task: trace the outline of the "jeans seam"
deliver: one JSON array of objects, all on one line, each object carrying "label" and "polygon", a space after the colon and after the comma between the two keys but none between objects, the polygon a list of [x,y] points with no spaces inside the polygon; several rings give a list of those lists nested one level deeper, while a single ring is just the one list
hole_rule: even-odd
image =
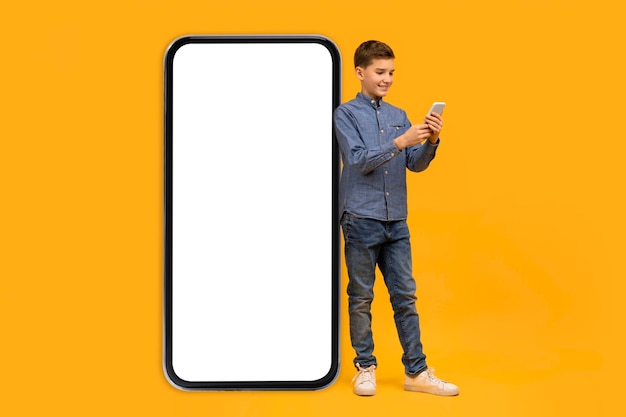
[{"label": "jeans seam", "polygon": [[[397,284],[398,280],[398,276],[395,270],[395,265],[392,263],[389,268],[390,270],[392,282],[393,290],[392,298],[398,303],[398,288]],[[400,315],[400,330],[401,344],[404,346],[408,346],[407,339],[406,322],[404,319],[403,315]],[[399,308],[399,306],[396,307]]]}]

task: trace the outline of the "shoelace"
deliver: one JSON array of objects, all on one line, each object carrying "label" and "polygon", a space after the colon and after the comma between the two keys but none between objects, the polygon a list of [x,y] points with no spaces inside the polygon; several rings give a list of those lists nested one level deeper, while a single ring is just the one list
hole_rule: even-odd
[{"label": "shoelace", "polygon": [[437,385],[441,388],[443,389],[445,384],[446,384],[446,381],[444,381],[435,376],[434,373],[435,369],[433,368],[428,368],[426,371],[426,378],[431,382]]},{"label": "shoelace", "polygon": [[371,381],[372,380],[372,376],[371,367],[366,368],[362,368],[358,363],[356,364],[358,371],[358,373],[353,377],[352,382],[354,382],[357,378],[361,377],[361,382]]}]

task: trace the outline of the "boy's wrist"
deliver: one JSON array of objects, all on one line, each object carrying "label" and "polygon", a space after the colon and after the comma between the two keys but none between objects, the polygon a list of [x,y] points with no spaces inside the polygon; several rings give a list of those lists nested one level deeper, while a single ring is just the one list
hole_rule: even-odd
[{"label": "boy's wrist", "polygon": [[404,147],[404,143],[402,143],[402,136],[400,136],[394,139],[394,143],[398,151],[402,151],[405,146]]}]

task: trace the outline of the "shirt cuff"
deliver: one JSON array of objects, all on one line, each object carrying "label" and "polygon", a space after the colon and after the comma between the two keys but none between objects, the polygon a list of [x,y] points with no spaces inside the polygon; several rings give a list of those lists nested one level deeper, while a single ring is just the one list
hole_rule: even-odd
[{"label": "shirt cuff", "polygon": [[389,146],[385,149],[384,150],[385,153],[390,159],[393,158],[403,151],[399,150],[398,149],[395,144],[396,143],[391,142]]}]

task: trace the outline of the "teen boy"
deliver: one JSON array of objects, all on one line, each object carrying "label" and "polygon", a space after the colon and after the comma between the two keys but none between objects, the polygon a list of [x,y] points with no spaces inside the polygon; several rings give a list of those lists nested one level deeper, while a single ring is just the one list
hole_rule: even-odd
[{"label": "teen boy", "polygon": [[404,390],[443,395],[457,395],[459,391],[455,385],[438,379],[431,368],[427,367],[420,337],[419,317],[415,305],[416,284],[412,275],[411,247],[407,222],[406,169],[417,172],[425,170],[435,156],[443,121],[439,114],[433,113],[427,116],[422,124],[411,125],[404,111],[383,101],[393,81],[395,55],[389,46],[379,41],[366,41],[358,47],[354,55],[355,72],[362,89],[354,99],[339,106],[334,113],[335,132],[344,162],[339,191],[341,224],[345,240],[345,256],[349,278],[348,288],[351,343],[356,353],[354,363],[358,371],[354,379],[354,393],[358,395],[374,395],[376,391],[375,370],[378,362],[373,354],[374,346],[371,325],[371,307],[376,265],[380,269],[389,293],[398,334],[403,351],[402,361],[405,368]]}]

